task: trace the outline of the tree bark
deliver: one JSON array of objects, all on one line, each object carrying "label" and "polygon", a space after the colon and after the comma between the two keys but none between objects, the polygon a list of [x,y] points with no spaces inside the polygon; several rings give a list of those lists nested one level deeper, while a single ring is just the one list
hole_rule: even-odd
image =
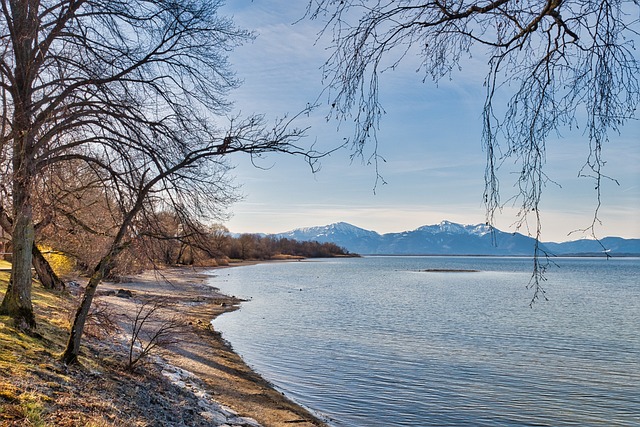
[{"label": "tree bark", "polygon": [[62,357],[62,362],[69,365],[77,362],[78,358],[81,340],[84,328],[89,311],[98,286],[108,270],[108,260],[112,258],[109,255],[101,260],[91,277],[85,289],[82,301],[76,312],[65,351]]},{"label": "tree bark", "polygon": [[33,43],[37,36],[39,2],[32,0],[10,3],[10,9],[12,25],[11,39],[15,64],[13,71],[14,80],[9,89],[13,100],[13,116],[11,120],[13,144],[12,172],[13,194],[13,221],[12,241],[13,245],[11,281],[0,307],[0,313],[10,315],[19,329],[31,330],[36,326],[31,297],[32,275],[31,271],[32,261],[32,249],[35,239],[31,193],[31,188],[35,174],[34,153],[33,105],[32,100],[35,71]]},{"label": "tree bark", "polygon": [[[17,328],[28,330],[35,328],[36,324],[31,298],[32,274],[31,270],[32,260],[32,248],[34,244],[34,230],[31,205],[28,194],[16,210],[12,235],[13,247],[11,277],[9,286],[0,307],[0,314],[8,315],[13,318]],[[14,200],[19,200],[21,195],[17,197],[14,192]]]},{"label": "tree bark", "polygon": [[61,291],[65,289],[65,284],[58,276],[37,246],[35,243],[32,247],[32,255],[33,259],[32,262],[39,279],[44,288],[48,289]]},{"label": "tree bark", "polygon": [[[57,275],[34,242],[32,249],[33,266],[42,284],[46,289],[61,290],[65,289],[65,284]],[[12,232],[13,222],[1,205],[0,207],[0,226],[9,236]]]}]

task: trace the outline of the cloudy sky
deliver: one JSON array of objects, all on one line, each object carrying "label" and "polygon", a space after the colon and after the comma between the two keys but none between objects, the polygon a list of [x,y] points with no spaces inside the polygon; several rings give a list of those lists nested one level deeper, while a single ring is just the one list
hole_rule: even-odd
[{"label": "cloudy sky", "polygon": [[[481,114],[484,98],[483,83],[485,64],[478,58],[465,62],[462,71],[436,84],[416,72],[417,62],[410,58],[400,69],[381,75],[381,101],[386,111],[378,130],[379,152],[386,160],[377,167],[387,184],[376,183],[376,169],[365,159],[351,159],[349,150],[339,151],[324,159],[320,171],[313,174],[301,158],[274,155],[258,160],[257,167],[246,157],[233,158],[234,172],[245,199],[232,207],[233,216],[225,225],[233,232],[275,232],[342,221],[382,233],[403,231],[446,220],[467,224],[483,223],[486,219],[483,201],[485,155],[481,142]],[[268,1],[232,0],[221,11],[231,15],[239,26],[256,31],[257,39],[231,53],[230,61],[244,85],[231,94],[236,111],[244,114],[263,113],[271,120],[296,113],[317,99],[323,89],[321,67],[328,55],[326,38],[317,41],[320,23],[301,19],[307,1],[272,0]],[[593,182],[577,175],[587,157],[588,140],[581,131],[564,133],[563,138],[549,141],[546,173],[561,186],[547,185],[542,201],[543,241],[575,240],[584,236],[580,233],[568,234],[592,223],[597,200]],[[608,160],[605,173],[617,179],[621,185],[609,181],[604,184],[600,218],[603,224],[596,229],[599,236],[640,237],[640,125],[637,121],[627,125],[621,135],[612,136],[604,154]],[[310,126],[305,143],[324,148],[335,146],[353,131],[349,123],[326,122],[327,101],[321,97],[321,108],[298,121],[301,127]],[[513,231],[516,210],[507,205],[495,223],[500,229]],[[506,201],[513,192],[514,178],[507,163],[501,178],[502,199]]]}]

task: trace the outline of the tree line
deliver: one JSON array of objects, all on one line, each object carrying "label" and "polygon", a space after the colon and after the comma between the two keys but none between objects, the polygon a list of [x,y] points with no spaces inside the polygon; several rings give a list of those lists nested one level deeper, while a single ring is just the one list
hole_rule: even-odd
[{"label": "tree line", "polygon": [[230,238],[227,255],[231,258],[244,259],[263,259],[267,260],[290,256],[294,257],[313,258],[325,258],[341,256],[357,256],[332,242],[300,241],[286,238],[269,236],[263,236],[252,234],[243,234],[236,238]]},{"label": "tree line", "polygon": [[[237,261],[256,260],[280,260],[304,258],[322,258],[358,256],[332,242],[302,241],[281,237],[248,233],[235,235],[219,224],[208,226],[200,224],[187,230],[178,218],[166,212],[157,215],[153,233],[145,233],[136,237],[127,248],[122,251],[114,262],[106,278],[116,280],[121,276],[133,274],[149,269],[180,265],[209,267],[216,266],[225,266]],[[59,276],[89,275],[93,266],[108,243],[108,239],[92,230],[80,227],[73,228],[58,221],[42,230],[35,246],[39,257],[34,259],[36,276],[47,288],[61,290],[65,288],[64,280]],[[6,260],[11,261],[11,241],[1,241]]]},{"label": "tree line", "polygon": [[303,241],[267,235],[251,234],[231,235],[224,226],[217,225],[204,227],[196,233],[187,234],[171,239],[150,239],[144,242],[147,259],[146,268],[158,263],[165,265],[198,265],[205,266],[226,265],[236,260],[268,260],[302,258],[324,258],[348,256],[357,256],[332,242]]}]

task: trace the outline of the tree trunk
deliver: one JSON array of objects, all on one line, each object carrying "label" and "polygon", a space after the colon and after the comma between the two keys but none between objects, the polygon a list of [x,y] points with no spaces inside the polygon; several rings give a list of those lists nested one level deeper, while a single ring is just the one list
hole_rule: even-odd
[{"label": "tree trunk", "polygon": [[111,269],[115,258],[122,251],[123,247],[118,245],[115,242],[119,242],[122,238],[127,225],[123,225],[110,250],[108,254],[103,257],[95,268],[93,273],[85,289],[82,301],[76,312],[65,351],[62,357],[62,362],[68,365],[76,363],[78,358],[81,340],[87,318],[98,286]]},{"label": "tree trunk", "polygon": [[125,215],[118,231],[112,242],[109,250],[96,266],[92,275],[85,289],[82,301],[76,312],[66,348],[62,358],[63,363],[68,365],[77,362],[80,346],[82,336],[87,317],[98,286],[103,279],[110,271],[116,258],[128,244],[121,244],[132,221],[136,214],[142,209],[145,198],[152,187],[164,175],[160,175],[145,185],[138,194],[134,205],[130,211]]},{"label": "tree trunk", "polygon": [[177,265],[181,263],[181,259],[182,259],[185,247],[184,243],[180,243],[180,245],[179,250],[174,263],[175,264]]},{"label": "tree trunk", "polygon": [[[0,307],[0,314],[8,315],[13,318],[16,326],[20,329],[31,330],[36,326],[31,297],[32,277],[32,251],[35,241],[35,230],[33,220],[33,211],[31,197],[31,186],[33,174],[31,159],[27,156],[18,156],[13,159],[14,172],[13,177],[13,229],[11,233],[12,241],[12,264],[10,284]],[[32,146],[29,136],[15,137],[14,144],[14,151],[21,152]]]},{"label": "tree trunk", "polygon": [[39,21],[38,17],[39,1],[25,1],[11,2],[11,42],[13,46],[14,62],[15,66],[13,72],[14,80],[9,91],[13,102],[13,116],[10,123],[13,136],[12,158],[13,222],[12,241],[13,245],[11,279],[9,287],[0,306],[0,313],[10,315],[18,328],[29,330],[35,328],[35,318],[31,298],[32,276],[31,272],[32,260],[32,250],[35,232],[34,227],[31,194],[33,179],[35,175],[34,150],[33,105],[32,101],[35,70],[33,45],[37,39]]},{"label": "tree trunk", "polygon": [[18,328],[28,330],[35,328],[36,324],[31,298],[32,274],[31,270],[32,260],[32,248],[34,244],[34,229],[32,217],[32,211],[28,195],[22,200],[14,194],[14,199],[22,202],[16,210],[12,235],[13,248],[11,278],[9,286],[0,307],[0,314],[10,315]]},{"label": "tree trunk", "polygon": [[98,286],[104,277],[108,270],[108,260],[112,258],[108,256],[103,258],[94,271],[85,289],[82,301],[77,310],[75,316],[65,351],[62,357],[62,362],[67,365],[76,363],[78,358],[81,340],[85,324]]},{"label": "tree trunk", "polygon": [[44,288],[60,291],[65,289],[65,284],[57,275],[35,243],[32,247],[33,265],[41,283]]},{"label": "tree trunk", "polygon": [[[52,268],[35,243],[32,247],[33,266],[40,279],[40,281],[46,289],[63,290],[65,286],[64,282],[59,278]],[[0,207],[0,228],[9,235],[12,231],[12,221],[1,205]]]}]

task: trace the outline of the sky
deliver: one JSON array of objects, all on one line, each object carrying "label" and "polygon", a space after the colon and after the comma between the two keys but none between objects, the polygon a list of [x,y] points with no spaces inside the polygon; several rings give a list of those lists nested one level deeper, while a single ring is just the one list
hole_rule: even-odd
[{"label": "sky", "polygon": [[[276,233],[304,227],[325,225],[342,221],[381,233],[405,231],[447,220],[464,224],[483,224],[486,219],[483,197],[486,154],[481,142],[485,65],[481,57],[464,62],[462,70],[436,84],[417,73],[417,58],[410,58],[398,69],[381,75],[381,102],[385,110],[378,132],[378,152],[384,159],[377,167],[385,183],[376,180],[376,166],[367,162],[372,145],[362,158],[351,159],[349,149],[341,150],[322,160],[320,170],[313,173],[302,158],[273,154],[253,162],[246,155],[230,158],[235,168],[233,172],[243,198],[231,207],[231,217],[225,224],[230,231],[238,233]],[[255,40],[229,53],[230,64],[244,84],[230,94],[235,114],[263,113],[268,121],[295,114],[320,98],[320,108],[299,120],[299,127],[309,127],[304,143],[322,148],[334,147],[354,132],[350,124],[326,120],[328,105],[326,97],[319,97],[323,89],[321,67],[328,57],[328,39],[318,39],[321,23],[302,19],[307,1],[273,0],[269,1],[231,0],[221,9],[221,13],[231,16],[237,25],[255,32]],[[577,176],[588,156],[588,140],[582,131],[573,131],[548,141],[546,172],[559,185],[549,184],[544,191],[541,205],[542,241],[578,240],[588,235],[577,230],[590,227],[598,201],[593,181]],[[596,230],[598,237],[615,236],[640,239],[640,122],[636,120],[627,124],[620,135],[612,135],[604,153],[607,162],[604,173],[620,182],[605,181],[602,187],[602,205]],[[494,223],[502,231],[521,231],[524,235],[536,228],[515,230],[517,206],[506,205]],[[515,180],[507,164],[501,176],[502,201],[509,200]]]}]

